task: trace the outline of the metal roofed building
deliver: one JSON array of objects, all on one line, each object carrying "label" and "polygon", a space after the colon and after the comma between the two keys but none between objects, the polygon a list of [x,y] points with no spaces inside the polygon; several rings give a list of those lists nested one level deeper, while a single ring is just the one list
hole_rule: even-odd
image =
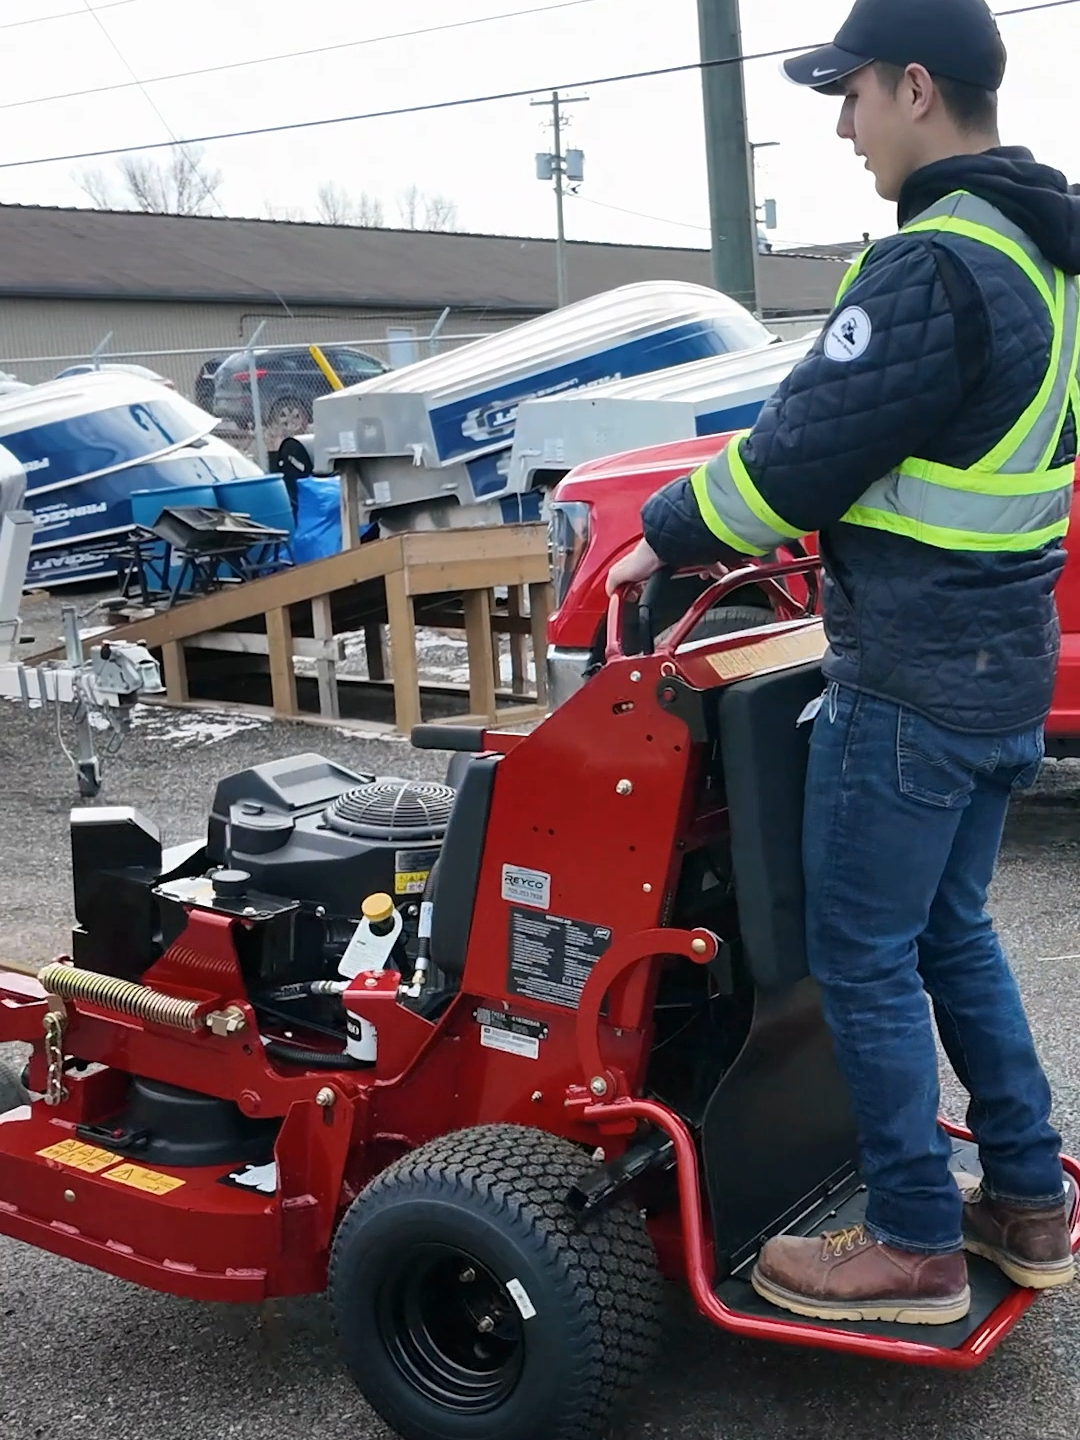
[{"label": "metal roofed building", "polygon": [[[554,241],[540,238],[335,226],[310,223],[0,205],[0,368],[32,382],[48,378],[66,363],[85,358],[110,334],[105,358],[141,362],[169,376],[188,394],[203,358],[239,348],[265,320],[259,344],[352,341],[396,365],[428,353],[426,338],[447,309],[440,344],[501,329],[556,307]],[[706,250],[571,241],[568,264],[571,301],[633,282],[666,279],[711,284],[710,256]],[[786,338],[797,332],[799,321],[827,314],[843,273],[843,260],[772,254],[759,257],[763,316]]]}]

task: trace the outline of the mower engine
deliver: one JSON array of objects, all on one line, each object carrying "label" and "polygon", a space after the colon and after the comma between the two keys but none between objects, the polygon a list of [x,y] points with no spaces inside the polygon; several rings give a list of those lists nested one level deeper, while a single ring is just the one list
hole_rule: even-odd
[{"label": "mower engine", "polygon": [[418,1008],[438,1002],[437,986],[416,986],[417,974],[427,979],[421,914],[432,884],[455,793],[447,784],[353,773],[315,754],[303,754],[247,769],[218,783],[205,844],[163,854],[156,829],[131,809],[87,809],[72,813],[72,844],[76,924],[71,955],[80,969],[135,982],[180,938],[191,904],[246,922],[234,928],[244,985],[269,1053],[286,1061],[339,1069],[374,1059],[374,1036],[346,1014],[341,996],[358,969],[398,971],[403,991],[424,989]]}]

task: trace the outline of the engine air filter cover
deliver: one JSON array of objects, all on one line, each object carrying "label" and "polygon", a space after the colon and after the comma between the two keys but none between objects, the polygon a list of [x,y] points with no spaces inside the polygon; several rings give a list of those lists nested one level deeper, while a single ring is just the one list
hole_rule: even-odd
[{"label": "engine air filter cover", "polygon": [[323,812],[323,822],[334,831],[359,838],[387,841],[406,842],[441,839],[445,835],[456,791],[443,784],[429,781],[383,778],[361,786],[338,797]]}]

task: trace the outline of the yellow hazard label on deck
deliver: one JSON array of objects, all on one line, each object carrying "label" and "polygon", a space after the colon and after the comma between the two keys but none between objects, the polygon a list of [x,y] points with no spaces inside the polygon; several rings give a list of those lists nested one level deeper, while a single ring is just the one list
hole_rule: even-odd
[{"label": "yellow hazard label on deck", "polygon": [[112,1170],[101,1178],[156,1195],[164,1195],[186,1184],[183,1180],[131,1164],[123,1164]]},{"label": "yellow hazard label on deck", "polygon": [[38,1157],[52,1160],[85,1173],[95,1174],[116,1163],[117,1156],[113,1153],[103,1150],[73,1139],[68,1139],[57,1143],[37,1153]]}]

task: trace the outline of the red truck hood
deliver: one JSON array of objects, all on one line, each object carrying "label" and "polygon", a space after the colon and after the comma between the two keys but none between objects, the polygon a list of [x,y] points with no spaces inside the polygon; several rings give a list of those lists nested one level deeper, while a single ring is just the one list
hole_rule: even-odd
[{"label": "red truck hood", "polygon": [[604,588],[607,574],[613,563],[636,544],[642,535],[640,513],[646,499],[666,484],[687,475],[716,456],[730,437],[712,435],[613,455],[581,465],[564,478],[553,493],[552,501],[586,503],[591,507],[590,540],[561,606],[550,617],[548,641],[561,649],[589,650],[606,607]]}]

